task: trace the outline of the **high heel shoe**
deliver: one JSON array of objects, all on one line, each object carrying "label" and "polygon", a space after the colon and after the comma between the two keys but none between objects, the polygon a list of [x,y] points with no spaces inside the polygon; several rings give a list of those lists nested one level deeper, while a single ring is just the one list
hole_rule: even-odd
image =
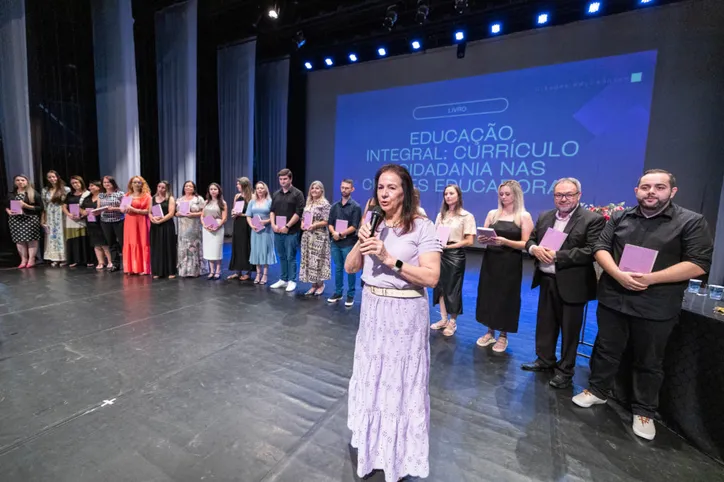
[{"label": "high heel shoe", "polygon": [[22,269],[26,268],[27,262],[21,262],[21,264],[16,268],[21,269]]},{"label": "high heel shoe", "polygon": [[265,273],[262,277],[260,282],[258,283],[261,285],[266,285],[268,280],[267,281],[267,276]]},{"label": "high heel shoe", "polygon": [[221,274],[222,273],[218,272],[213,276],[215,280],[221,279],[220,278]]},{"label": "high heel shoe", "polygon": [[315,296],[320,296],[324,293],[325,287],[323,283],[320,287],[315,290],[314,295]]},{"label": "high heel shoe", "polygon": [[210,280],[214,278],[214,273],[212,272],[211,271],[207,277],[208,280]]}]

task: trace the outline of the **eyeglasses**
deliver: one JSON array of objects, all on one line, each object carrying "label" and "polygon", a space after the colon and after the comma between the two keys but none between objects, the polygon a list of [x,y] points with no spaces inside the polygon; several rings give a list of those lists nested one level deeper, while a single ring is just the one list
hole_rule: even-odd
[{"label": "eyeglasses", "polygon": [[555,193],[554,195],[555,199],[571,199],[578,195],[579,193],[580,192],[577,192],[573,193]]}]

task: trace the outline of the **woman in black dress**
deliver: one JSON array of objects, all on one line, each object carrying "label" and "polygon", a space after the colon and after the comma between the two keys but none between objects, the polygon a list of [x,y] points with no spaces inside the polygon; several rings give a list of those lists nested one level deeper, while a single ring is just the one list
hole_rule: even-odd
[{"label": "woman in black dress", "polygon": [[[41,238],[40,217],[43,210],[43,204],[40,192],[35,191],[29,179],[24,175],[17,175],[13,182],[14,186],[9,198],[6,210],[12,240],[16,245],[21,261],[19,269],[34,267],[39,242]],[[19,206],[18,213],[10,208]]]},{"label": "woman in black dress", "polygon": [[[66,261],[71,269],[79,264],[93,266],[89,240],[87,234],[87,229],[85,216],[81,212],[82,203],[91,194],[86,188],[84,180],[79,176],[71,176],[70,180],[71,190],[67,195],[62,206],[63,213],[66,217],[64,231],[66,243]],[[75,214],[75,209],[70,207],[74,205],[77,207],[77,214]]]},{"label": "woman in black dress", "polygon": [[[522,252],[534,226],[532,218],[529,213],[525,211],[523,193],[520,184],[516,181],[510,180],[502,183],[498,189],[498,209],[492,210],[487,215],[484,226],[495,230],[496,237],[479,236],[478,241],[488,245],[484,254],[479,278],[476,317],[477,321],[488,327],[488,332],[477,340],[477,345],[484,347],[492,344],[494,352],[503,353],[508,345],[508,333],[517,333],[521,302],[520,294],[522,278]],[[495,330],[500,332],[496,342]]]},{"label": "woman in black dress", "polygon": [[86,225],[89,242],[95,253],[97,262],[96,270],[103,270],[106,264],[111,265],[111,258],[110,249],[102,230],[100,222],[101,213],[93,210],[99,209],[99,198],[100,194],[103,190],[102,184],[100,180],[95,180],[90,182],[88,187],[90,195],[86,196],[81,203],[81,213],[86,219]]},{"label": "woman in black dress", "polygon": [[[227,277],[228,280],[237,279],[245,281],[250,279],[250,274],[254,267],[250,262],[251,248],[251,229],[248,222],[246,213],[252,196],[251,183],[249,179],[245,177],[237,178],[236,188],[238,192],[235,197],[232,210],[233,224],[233,232],[231,258],[229,266],[229,270],[234,271],[231,275]],[[236,203],[240,201],[244,203],[243,208],[240,213],[236,211]]]},{"label": "woman in black dress", "polygon": [[[177,274],[177,237],[173,219],[176,211],[176,200],[171,194],[171,187],[169,181],[160,181],[157,186],[157,190],[152,200],[152,205],[149,217],[151,222],[150,233],[151,271],[154,280],[162,277],[175,278]],[[161,212],[160,214],[155,206],[160,206]]]}]

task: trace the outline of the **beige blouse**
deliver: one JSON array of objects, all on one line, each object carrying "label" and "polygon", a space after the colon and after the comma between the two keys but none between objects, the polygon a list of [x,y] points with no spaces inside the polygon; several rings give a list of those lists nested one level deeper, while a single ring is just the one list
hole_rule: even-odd
[{"label": "beige blouse", "polygon": [[458,215],[452,215],[449,211],[444,220],[441,220],[441,216],[439,212],[435,222],[435,226],[439,226],[442,225],[451,228],[448,243],[456,243],[464,240],[465,235],[476,235],[476,224],[474,216],[463,208]]}]

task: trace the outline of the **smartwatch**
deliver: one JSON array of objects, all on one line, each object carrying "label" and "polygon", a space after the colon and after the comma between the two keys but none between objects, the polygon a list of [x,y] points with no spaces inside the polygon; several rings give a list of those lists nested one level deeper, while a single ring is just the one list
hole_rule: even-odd
[{"label": "smartwatch", "polygon": [[392,269],[396,272],[400,272],[403,266],[403,263],[400,259],[396,260],[395,264]]}]

